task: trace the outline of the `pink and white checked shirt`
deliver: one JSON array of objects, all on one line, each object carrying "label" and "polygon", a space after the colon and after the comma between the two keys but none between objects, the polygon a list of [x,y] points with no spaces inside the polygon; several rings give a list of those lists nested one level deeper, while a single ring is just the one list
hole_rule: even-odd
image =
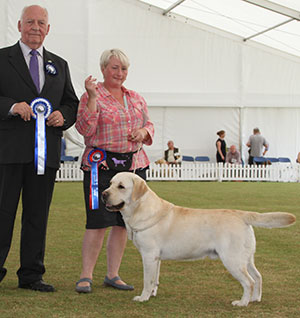
[{"label": "pink and white checked shirt", "polygon": [[[118,101],[101,83],[97,83],[98,96],[96,100],[97,108],[97,112],[92,112],[87,108],[88,96],[86,92],[81,96],[78,111],[76,125],[78,132],[84,136],[86,146],[82,160],[83,169],[90,169],[90,165],[87,159],[88,154],[94,147],[98,147],[108,151],[123,153],[137,151],[142,145],[135,142],[128,141],[127,137],[133,130],[141,128],[146,128],[150,136],[144,144],[151,145],[153,141],[154,131],[153,123],[149,119],[147,105],[144,99],[137,93],[122,86],[122,89],[126,97],[128,106],[128,110],[122,105]],[[143,148],[133,155],[133,162],[130,170],[147,167],[150,162]]]}]

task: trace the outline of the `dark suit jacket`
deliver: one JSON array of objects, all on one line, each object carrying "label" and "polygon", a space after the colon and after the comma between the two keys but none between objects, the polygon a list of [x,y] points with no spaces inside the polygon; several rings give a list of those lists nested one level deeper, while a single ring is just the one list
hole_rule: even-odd
[{"label": "dark suit jacket", "polygon": [[31,101],[38,97],[45,98],[50,101],[53,111],[58,110],[61,112],[65,120],[65,126],[57,128],[46,126],[47,152],[47,166],[58,169],[60,161],[60,152],[62,131],[68,128],[75,122],[77,113],[78,101],[71,82],[68,65],[66,61],[54,54],[44,49],[44,64],[46,65],[48,61],[52,61],[57,70],[57,75],[52,75],[45,72],[45,83],[42,91],[38,93],[30,75],[29,70],[18,42],[13,46],[0,49],[0,164],[25,163],[32,162],[34,158],[35,130],[35,119],[26,122],[19,116],[9,116],[8,114],[11,107],[14,103],[25,101],[30,105]]},{"label": "dark suit jacket", "polygon": [[[167,149],[166,151],[165,149],[164,158],[167,162],[168,160],[168,155],[169,149]],[[174,154],[178,153],[179,152],[179,148],[175,148],[174,146]],[[181,156],[176,156],[174,155],[175,160],[176,160]]]}]

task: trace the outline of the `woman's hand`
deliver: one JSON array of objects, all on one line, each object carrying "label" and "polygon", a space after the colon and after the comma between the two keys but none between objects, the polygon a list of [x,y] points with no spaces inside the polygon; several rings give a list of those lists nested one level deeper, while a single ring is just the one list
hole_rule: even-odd
[{"label": "woman's hand", "polygon": [[88,94],[88,100],[87,105],[88,109],[92,112],[96,112],[97,110],[96,102],[97,92],[97,87],[96,80],[94,77],[93,79],[91,75],[85,80],[85,88]]},{"label": "woman's hand", "polygon": [[149,136],[148,132],[145,128],[141,128],[136,130],[135,130],[128,136],[128,140],[132,142],[137,142],[137,143],[145,141]]},{"label": "woman's hand", "polygon": [[85,88],[89,96],[89,98],[96,98],[97,94],[97,89],[96,78],[94,78],[90,75],[85,81]]}]

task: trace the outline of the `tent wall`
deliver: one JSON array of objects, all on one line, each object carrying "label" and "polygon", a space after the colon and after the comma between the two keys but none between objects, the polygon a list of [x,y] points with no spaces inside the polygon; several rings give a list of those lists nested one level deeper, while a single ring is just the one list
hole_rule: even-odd
[{"label": "tent wall", "polygon": [[[226,140],[228,144],[235,144],[239,146],[239,108],[205,107],[150,107],[150,116],[155,123],[156,133],[156,137],[150,151],[148,152],[150,159],[155,160],[163,157],[163,152],[167,147],[166,145],[168,140],[174,140],[175,146],[179,147],[182,154],[194,156],[201,155],[206,155],[210,157],[212,161],[215,161],[216,151],[215,143],[218,137],[215,132],[223,128],[227,133]],[[219,123],[222,117],[223,123]]]},{"label": "tent wall", "polygon": [[[235,144],[243,148],[243,154],[247,154],[245,144],[254,127],[258,126],[270,143],[270,156],[288,156],[293,160],[300,149],[299,131],[300,117],[300,59],[264,46],[248,42],[244,43],[241,38],[198,23],[183,23],[176,18],[163,16],[161,10],[134,0],[77,0],[71,1],[45,0],[36,2],[48,8],[51,27],[45,42],[46,48],[64,57],[69,63],[74,86],[79,97],[84,91],[84,79],[90,74],[102,80],[99,68],[99,56],[104,49],[116,47],[122,48],[130,58],[131,64],[128,77],[125,86],[141,93],[147,100],[151,116],[156,128],[154,144],[146,148],[151,160],[160,158],[168,140],[173,139],[182,152],[192,155],[208,155],[214,160],[215,150],[216,131],[223,129],[227,131],[226,140],[228,145]],[[17,21],[24,5],[32,4],[32,0],[0,0],[0,47],[13,44],[18,40]]]},{"label": "tent wall", "polygon": [[227,146],[234,144],[243,151],[243,157],[246,161],[248,157],[248,149],[245,145],[254,127],[258,126],[270,145],[270,149],[266,155],[272,157],[288,157],[294,162],[299,151],[300,139],[300,108],[267,108],[263,107],[257,108],[201,107],[197,108],[193,107],[150,107],[150,116],[155,123],[156,133],[156,137],[154,143],[149,150],[146,148],[148,154],[153,161],[163,156],[163,150],[167,148],[166,144],[168,140],[172,139],[181,150],[182,154],[195,156],[198,155],[206,155],[210,157],[211,161],[215,161],[216,151],[215,143],[217,139],[216,131],[223,129],[226,131],[226,140]]}]

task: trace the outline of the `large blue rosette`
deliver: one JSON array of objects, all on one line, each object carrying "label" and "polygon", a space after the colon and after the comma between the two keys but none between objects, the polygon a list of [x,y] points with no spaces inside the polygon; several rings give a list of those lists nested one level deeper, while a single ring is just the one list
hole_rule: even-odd
[{"label": "large blue rosette", "polygon": [[35,160],[35,164],[36,170],[38,175],[43,175],[45,171],[47,154],[46,135],[45,121],[48,118],[52,111],[52,107],[50,102],[44,98],[37,98],[32,101],[30,105],[32,109],[34,114],[34,118],[36,119],[35,138],[35,155],[34,153]]}]

